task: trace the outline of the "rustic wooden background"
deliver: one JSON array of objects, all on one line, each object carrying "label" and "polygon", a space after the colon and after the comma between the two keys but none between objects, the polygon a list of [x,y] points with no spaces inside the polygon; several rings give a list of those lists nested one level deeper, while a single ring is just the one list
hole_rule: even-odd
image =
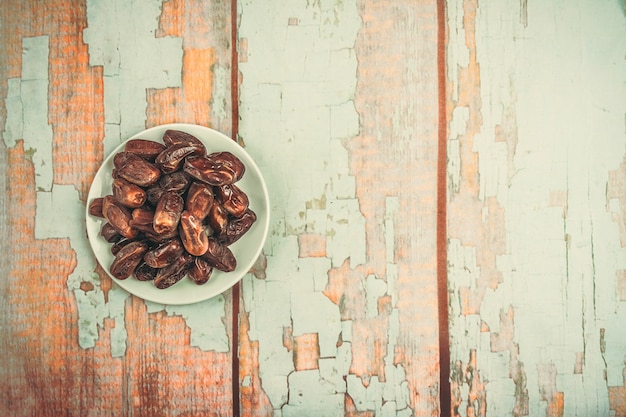
[{"label": "rustic wooden background", "polygon": [[[0,199],[1,415],[12,416],[474,416],[626,416],[626,7],[622,0],[393,0],[19,0],[1,0],[0,5]],[[271,230],[261,258],[239,285],[212,300],[188,306],[164,306],[137,299],[116,286],[96,263],[85,235],[84,211],[90,183],[103,158],[118,144],[144,128],[171,122],[197,123],[220,130],[244,145],[264,173],[271,197]]]}]

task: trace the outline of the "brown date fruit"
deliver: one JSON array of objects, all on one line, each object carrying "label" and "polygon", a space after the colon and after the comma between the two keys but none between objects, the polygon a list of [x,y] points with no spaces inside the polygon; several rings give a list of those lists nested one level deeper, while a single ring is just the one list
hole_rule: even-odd
[{"label": "brown date fruit", "polygon": [[120,204],[111,196],[105,196],[103,202],[103,214],[108,223],[124,237],[129,238],[133,238],[137,236],[138,230],[134,228],[130,225],[131,218],[131,214],[128,209]]},{"label": "brown date fruit", "polygon": [[213,192],[211,187],[205,184],[197,182],[193,182],[189,188],[184,208],[201,221],[205,219],[209,212],[214,200]]},{"label": "brown date fruit", "polygon": [[226,245],[230,245],[240,239],[251,227],[257,219],[256,214],[248,208],[241,217],[235,218],[231,218],[224,231],[220,236],[220,241]]},{"label": "brown date fruit", "polygon": [[159,184],[156,184],[146,189],[146,193],[147,201],[152,204],[156,205],[162,196],[165,192],[160,186]]},{"label": "brown date fruit", "polygon": [[101,236],[109,243],[114,243],[120,240],[122,237],[116,229],[108,223],[106,223],[102,226],[101,231]]},{"label": "brown date fruit", "polygon": [[190,268],[193,261],[193,256],[187,253],[184,253],[176,259],[172,264],[158,270],[154,282],[155,286],[160,289],[165,289],[178,282],[186,275]]},{"label": "brown date fruit", "polygon": [[220,152],[215,152],[206,156],[211,162],[217,166],[230,169],[233,173],[235,182],[242,178],[245,172],[245,166],[239,158],[233,154],[227,151]]},{"label": "brown date fruit", "polygon": [[186,157],[190,155],[197,155],[198,149],[195,147],[184,144],[176,144],[168,147],[157,156],[155,160],[155,165],[165,174],[171,173],[177,171],[182,165]]},{"label": "brown date fruit", "polygon": [[146,193],[142,188],[123,179],[119,178],[120,179],[114,179],[112,183],[112,193],[117,202],[128,208],[137,208],[142,206],[146,200]]},{"label": "brown date fruit", "polygon": [[142,139],[132,139],[127,141],[125,147],[125,151],[132,153],[150,161],[154,161],[157,155],[161,153],[166,147],[164,144],[150,140]]},{"label": "brown date fruit", "polygon": [[208,237],[208,249],[202,257],[205,260],[213,267],[224,272],[231,272],[236,268],[237,264],[236,258],[232,252],[227,246],[220,243],[213,237]]},{"label": "brown date fruit", "polygon": [[249,204],[249,200],[245,192],[244,192],[234,184],[226,184],[216,188],[218,189],[216,195],[218,200],[229,214],[236,217],[241,217],[248,208]]},{"label": "brown date fruit", "polygon": [[155,278],[158,271],[157,269],[150,266],[146,262],[141,262],[137,267],[134,272],[134,276],[140,281],[153,281]]},{"label": "brown date fruit", "polygon": [[116,165],[118,176],[128,181],[141,187],[148,187],[156,183],[160,179],[161,173],[158,167],[144,159],[134,154],[127,152],[120,152],[115,156],[114,161],[118,155],[123,154],[123,157],[120,157],[121,162],[119,167]]},{"label": "brown date fruit", "polygon": [[212,274],[213,269],[209,263],[205,260],[200,257],[195,257],[195,258],[188,273],[188,275],[192,281],[199,285],[205,284],[210,278]]},{"label": "brown date fruit", "polygon": [[182,144],[188,146],[192,146],[197,149],[196,154],[199,155],[206,155],[206,150],[204,144],[196,137],[188,133],[176,130],[166,130],[162,138],[164,142],[167,146]]},{"label": "brown date fruit", "polygon": [[164,191],[162,192],[172,191],[182,195],[182,194],[186,192],[191,182],[190,178],[182,171],[179,171],[168,174],[162,176],[159,182],[159,187]]},{"label": "brown date fruit", "polygon": [[179,228],[180,230],[180,237],[184,247],[189,253],[195,256],[199,256],[205,253],[208,248],[208,237],[204,230],[204,226],[200,220],[187,211],[183,211],[181,215]]},{"label": "brown date fruit", "polygon": [[220,165],[211,160],[206,157],[196,156],[188,156],[185,160],[183,167],[184,172],[197,180],[214,186],[218,186],[235,182],[236,178],[235,174],[231,168]]},{"label": "brown date fruit", "polygon": [[122,248],[131,243],[135,241],[139,240],[139,238],[134,238],[130,239],[122,237],[121,239],[116,242],[112,245],[110,250],[113,255],[115,256]]},{"label": "brown date fruit", "polygon": [[148,251],[144,256],[144,261],[150,266],[154,268],[162,268],[170,264],[183,254],[184,248],[179,238],[174,238],[159,245],[155,248]]},{"label": "brown date fruit", "polygon": [[109,270],[114,277],[118,279],[123,280],[127,278],[131,275],[142,260],[149,246],[143,241],[133,241],[120,249],[115,256]]},{"label": "brown date fruit", "polygon": [[156,243],[162,243],[170,240],[171,239],[179,236],[178,230],[176,229],[166,233],[158,234],[154,232],[154,230],[151,232],[145,232],[145,235],[147,239],[151,242]]},{"label": "brown date fruit", "polygon": [[207,217],[208,223],[213,230],[216,235],[222,235],[225,231],[228,224],[228,214],[222,205],[218,201],[214,201],[214,202],[210,209]]},{"label": "brown date fruit", "polygon": [[117,171],[126,163],[127,159],[130,154],[129,152],[121,151],[123,152],[119,152],[114,155],[113,160],[114,168],[112,172],[112,176],[115,178],[117,175]]},{"label": "brown date fruit", "polygon": [[154,211],[143,207],[134,209],[131,213],[130,225],[138,230],[142,232],[149,233],[154,233],[153,226]]},{"label": "brown date fruit", "polygon": [[171,232],[177,229],[180,219],[181,214],[184,208],[184,202],[181,196],[173,192],[165,192],[157,204],[153,222],[153,229],[158,234],[163,234]]},{"label": "brown date fruit", "polygon": [[102,218],[104,217],[103,214],[102,209],[104,197],[100,197],[92,200],[92,201],[89,205],[89,213],[90,215]]}]

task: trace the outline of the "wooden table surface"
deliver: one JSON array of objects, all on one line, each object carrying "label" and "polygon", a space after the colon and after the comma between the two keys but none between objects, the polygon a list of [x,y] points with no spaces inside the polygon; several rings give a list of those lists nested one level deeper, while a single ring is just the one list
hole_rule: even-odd
[{"label": "wooden table surface", "polygon": [[[0,198],[1,416],[604,416],[626,416],[626,5],[618,0],[529,1],[441,0],[3,0],[0,4]],[[116,146],[144,128],[175,122],[193,123],[219,130],[243,145],[264,174],[271,200],[270,232],[257,264],[236,286],[210,300],[191,305],[169,306],[145,301],[122,290],[97,263],[86,238],[85,209],[89,187],[100,164]]]}]

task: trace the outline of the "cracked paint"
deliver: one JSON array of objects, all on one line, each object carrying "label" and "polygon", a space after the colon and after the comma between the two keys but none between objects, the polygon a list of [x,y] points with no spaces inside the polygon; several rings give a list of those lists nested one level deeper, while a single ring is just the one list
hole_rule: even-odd
[{"label": "cracked paint", "polygon": [[[610,393],[623,387],[624,340],[619,325],[625,319],[620,289],[624,255],[622,223],[622,171],[624,153],[623,104],[624,43],[611,48],[603,46],[614,32],[625,26],[612,3],[597,9],[588,1],[576,1],[564,14],[549,4],[535,5],[510,1],[498,4],[472,0],[449,2],[448,28],[449,133],[448,204],[451,357],[455,374],[452,384],[456,415],[474,415],[477,411],[470,398],[485,398],[485,415],[607,415],[618,406]],[[477,389],[465,375],[467,357],[485,384]]]},{"label": "cracked paint", "polygon": [[[390,273],[387,280],[366,271],[365,222],[359,206],[345,142],[359,133],[359,118],[354,101],[357,61],[353,44],[361,21],[354,2],[318,2],[311,4],[287,2],[274,5],[243,1],[241,5],[240,35],[245,47],[239,65],[242,74],[240,134],[265,175],[272,198],[272,222],[265,252],[263,280],[249,275],[243,280],[243,299],[250,326],[246,336],[258,347],[258,370],[261,386],[276,415],[343,415],[348,400],[359,411],[410,415],[408,387],[403,368],[395,362],[395,348],[398,337],[398,314],[394,306],[388,307],[381,299],[395,299],[393,214],[398,208],[397,197],[388,197],[387,223]],[[354,359],[353,352],[366,352],[373,348],[376,358]],[[352,369],[353,364],[377,363],[374,371]],[[362,296],[358,298],[344,292],[349,281]],[[370,338],[367,331],[380,325],[376,340]],[[351,316],[357,310],[365,313],[361,318]],[[252,375],[243,374],[243,380],[253,382]],[[343,301],[360,303],[352,308]]]}]

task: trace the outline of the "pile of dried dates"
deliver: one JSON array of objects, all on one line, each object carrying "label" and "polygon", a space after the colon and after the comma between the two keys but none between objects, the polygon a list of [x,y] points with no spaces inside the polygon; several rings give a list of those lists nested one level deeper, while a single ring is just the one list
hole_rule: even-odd
[{"label": "pile of dried dates", "polygon": [[250,209],[247,195],[235,184],[244,174],[246,166],[231,152],[217,152],[208,154],[202,142],[193,135],[177,130],[167,130],[162,137],[163,143],[142,139],[132,139],[126,142],[125,149],[114,156],[113,180],[111,194],[92,200],[89,205],[89,214],[106,219],[100,233],[106,241],[112,244],[111,249],[114,258],[109,270],[114,277],[123,281],[132,275],[142,281],[153,281],[156,288],[165,289],[178,282],[186,275],[196,284],[204,284],[210,279],[213,268],[229,273],[236,268],[237,261],[229,246],[247,232],[256,220],[256,214]]}]

